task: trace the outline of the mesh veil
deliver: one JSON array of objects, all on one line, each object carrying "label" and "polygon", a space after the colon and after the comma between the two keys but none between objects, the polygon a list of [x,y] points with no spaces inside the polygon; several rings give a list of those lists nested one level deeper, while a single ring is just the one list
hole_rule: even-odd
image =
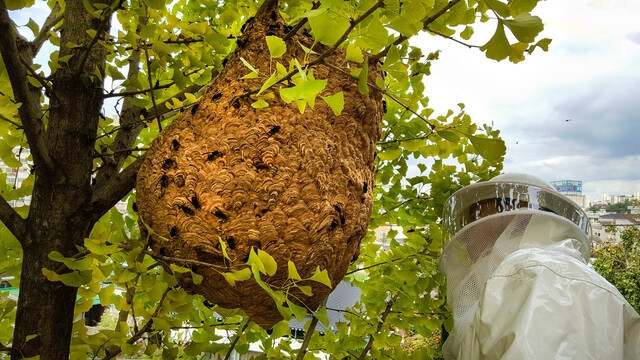
[{"label": "mesh veil", "polygon": [[465,331],[472,322],[486,283],[504,260],[510,255],[518,250],[530,247],[543,247],[568,239],[575,239],[574,246],[585,262],[584,256],[589,254],[587,235],[574,223],[563,217],[552,213],[535,210],[520,210],[496,214],[478,220],[466,226],[451,238],[443,250],[439,267],[447,279],[447,301],[452,311],[455,325],[443,349],[446,354],[456,347],[457,333]]}]

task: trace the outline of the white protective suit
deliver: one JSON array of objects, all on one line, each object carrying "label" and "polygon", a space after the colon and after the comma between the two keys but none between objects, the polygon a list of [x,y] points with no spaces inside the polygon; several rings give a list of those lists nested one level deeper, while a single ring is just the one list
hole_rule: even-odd
[{"label": "white protective suit", "polygon": [[[616,289],[586,264],[590,251],[590,227],[583,211],[576,205],[563,197],[546,183],[536,178],[525,178],[539,186],[514,187],[510,184],[501,184],[514,179],[510,176],[496,178],[490,186],[486,184],[454,194],[445,207],[444,226],[453,236],[444,249],[439,267],[447,277],[448,295],[447,300],[454,314],[454,327],[443,347],[444,359],[640,359],[640,317]],[[510,210],[472,220],[459,220],[459,215],[468,211],[470,203],[489,197],[494,196],[502,201],[516,199],[524,204],[523,208]]]}]

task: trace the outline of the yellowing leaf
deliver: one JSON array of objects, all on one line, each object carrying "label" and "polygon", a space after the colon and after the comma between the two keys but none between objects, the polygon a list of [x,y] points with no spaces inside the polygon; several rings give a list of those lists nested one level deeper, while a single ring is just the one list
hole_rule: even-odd
[{"label": "yellowing leaf", "polygon": [[266,36],[265,38],[270,54],[271,58],[279,58],[286,53],[286,43],[280,38],[276,36]]},{"label": "yellowing leaf", "polygon": [[288,278],[294,280],[302,280],[302,279],[297,270],[295,265],[292,261],[288,261]]},{"label": "yellowing leaf", "polygon": [[311,296],[313,295],[312,288],[311,286],[300,285],[298,287],[303,294],[307,296]]},{"label": "yellowing leaf", "polygon": [[264,265],[265,271],[269,276],[273,276],[276,272],[277,268],[277,264],[273,257],[266,252],[260,249],[258,249],[258,256],[260,259],[263,265]]},{"label": "yellowing leaf", "polygon": [[317,267],[316,270],[312,276],[309,280],[315,281],[325,285],[330,288],[332,287],[330,278],[329,278],[327,270],[321,270]]},{"label": "yellowing leaf", "polygon": [[260,109],[268,107],[270,105],[263,99],[258,99],[258,100],[252,103],[251,104],[252,107],[258,109]]}]

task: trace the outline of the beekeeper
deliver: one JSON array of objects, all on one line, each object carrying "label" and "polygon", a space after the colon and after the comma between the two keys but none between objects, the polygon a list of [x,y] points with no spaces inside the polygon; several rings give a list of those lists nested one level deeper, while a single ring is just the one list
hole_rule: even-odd
[{"label": "beekeeper", "polygon": [[488,181],[470,185],[454,193],[445,203],[442,226],[446,242],[440,262],[440,269],[447,276],[448,302],[453,312],[454,326],[443,347],[444,359],[640,359],[640,317],[616,289],[588,266],[591,247],[591,228],[586,213],[576,204],[556,191],[550,184],[536,177],[523,174],[505,174]]}]

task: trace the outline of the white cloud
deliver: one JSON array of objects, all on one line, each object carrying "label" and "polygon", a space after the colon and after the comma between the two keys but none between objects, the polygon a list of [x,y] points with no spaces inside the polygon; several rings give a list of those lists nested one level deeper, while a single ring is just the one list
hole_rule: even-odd
[{"label": "white cloud", "polygon": [[[508,148],[505,163],[505,172],[528,172],[550,180],[572,179],[583,180],[583,191],[589,200],[600,199],[602,191],[611,194],[628,194],[640,191],[640,147],[637,142],[640,126],[638,119],[640,112],[640,27],[636,17],[640,14],[640,2],[636,0],[567,0],[540,2],[534,13],[542,18],[546,26],[541,36],[553,39],[548,52],[536,51],[523,62],[516,64],[489,60],[477,49],[470,49],[442,38],[425,36],[419,44],[428,51],[441,50],[440,60],[432,65],[432,74],[427,81],[431,106],[438,112],[443,112],[461,102],[465,103],[467,112],[478,123],[492,123],[500,130]],[[490,24],[482,24],[486,31],[477,31],[472,41],[476,46],[486,42],[495,28]]]}]

